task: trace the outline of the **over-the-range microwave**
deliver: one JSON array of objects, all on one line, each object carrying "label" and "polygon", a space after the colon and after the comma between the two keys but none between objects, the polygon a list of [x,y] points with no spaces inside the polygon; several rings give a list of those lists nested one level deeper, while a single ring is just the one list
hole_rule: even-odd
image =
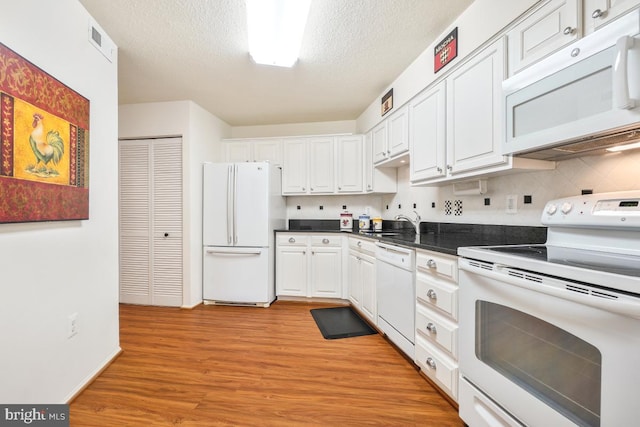
[{"label": "over-the-range microwave", "polygon": [[579,40],[504,81],[503,86],[506,132],[503,139],[503,153],[545,160],[560,160],[591,152],[601,152],[613,146],[632,143],[640,139],[640,10],[636,9],[599,30]]}]

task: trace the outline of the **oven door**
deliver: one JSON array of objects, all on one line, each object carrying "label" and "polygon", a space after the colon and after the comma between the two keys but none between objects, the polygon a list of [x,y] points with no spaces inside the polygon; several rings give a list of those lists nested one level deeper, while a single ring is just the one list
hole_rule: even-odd
[{"label": "oven door", "polygon": [[461,381],[459,405],[461,418],[470,426],[495,425],[498,418],[503,425],[594,426],[611,426],[634,425],[640,417],[637,390],[640,379],[640,304],[636,298],[590,287],[500,265],[462,258],[460,262],[460,365]]}]

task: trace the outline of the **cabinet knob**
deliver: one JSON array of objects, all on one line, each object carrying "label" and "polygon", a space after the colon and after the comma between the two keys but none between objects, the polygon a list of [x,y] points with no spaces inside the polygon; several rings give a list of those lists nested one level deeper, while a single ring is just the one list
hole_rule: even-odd
[{"label": "cabinet knob", "polygon": [[324,244],[328,244],[330,242],[328,238],[323,238],[322,243]]},{"label": "cabinet knob", "polygon": [[439,167],[437,167],[437,171],[438,173],[442,173],[443,171],[443,169]]},{"label": "cabinet knob", "polygon": [[437,298],[437,294],[433,289],[429,289],[427,293],[427,297],[432,300],[436,300]]},{"label": "cabinet knob", "polygon": [[314,191],[314,188],[312,187],[311,186],[310,191]]},{"label": "cabinet knob", "polygon": [[432,259],[429,259],[426,264],[428,268],[436,268],[437,266],[436,262]]},{"label": "cabinet knob", "polygon": [[431,368],[435,370],[436,368],[436,363],[433,358],[429,357],[426,360],[426,364]]},{"label": "cabinet knob", "polygon": [[164,235],[164,237],[169,237],[169,233],[165,232]]},{"label": "cabinet knob", "polygon": [[361,241],[358,241],[357,244],[358,247],[361,247],[362,243]]},{"label": "cabinet knob", "polygon": [[306,188],[304,187],[302,187],[302,191],[306,191]]},{"label": "cabinet knob", "polygon": [[296,242],[295,238],[291,237],[288,239],[289,244],[290,243],[294,243]]},{"label": "cabinet knob", "polygon": [[602,11],[601,9],[597,9],[593,11],[591,15],[593,19],[602,18],[604,18],[606,14],[606,11]]},{"label": "cabinet knob", "polygon": [[567,35],[571,35],[576,32],[575,28],[568,26],[570,27],[566,27],[563,31],[563,34]]},{"label": "cabinet knob", "polygon": [[390,154],[390,150],[387,150],[387,154]]},{"label": "cabinet knob", "polygon": [[341,190],[343,188],[340,186],[338,186],[338,190]]},{"label": "cabinet knob", "polygon": [[448,165],[450,164],[446,165],[446,167],[450,172],[452,169],[452,165]]},{"label": "cabinet knob", "polygon": [[435,325],[433,323],[429,322],[426,327],[426,329],[430,332],[434,334],[437,334],[437,329]]}]

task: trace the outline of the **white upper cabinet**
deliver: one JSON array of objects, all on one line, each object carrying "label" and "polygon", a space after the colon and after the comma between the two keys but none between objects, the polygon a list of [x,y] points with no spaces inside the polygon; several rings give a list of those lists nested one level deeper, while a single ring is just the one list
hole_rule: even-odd
[{"label": "white upper cabinet", "polygon": [[445,149],[446,144],[445,87],[445,82],[443,81],[427,89],[409,102],[410,144],[411,161],[410,168],[410,180],[414,182],[434,178],[446,176]]},{"label": "white upper cabinet", "polygon": [[228,162],[254,162],[267,161],[276,166],[282,166],[282,140],[269,138],[268,139],[248,140],[227,140],[223,141],[223,161]]},{"label": "white upper cabinet", "polygon": [[364,165],[363,158],[363,139],[362,135],[355,135],[337,138],[336,148],[337,150],[337,193],[362,192],[364,175],[363,170]]},{"label": "white upper cabinet", "polygon": [[409,127],[408,108],[406,105],[392,113],[388,120],[388,151],[390,155],[390,159],[409,151]]},{"label": "white upper cabinet", "polygon": [[308,155],[307,140],[303,138],[298,139],[289,139],[284,142],[283,147],[283,158],[284,162],[282,176],[282,195],[288,194],[293,195],[306,194],[308,191]]},{"label": "white upper cabinet", "polygon": [[331,137],[307,137],[305,138],[297,138],[285,139],[283,143],[284,156],[282,179],[282,195],[329,194],[335,192],[335,139]]},{"label": "white upper cabinet", "polygon": [[640,0],[584,0],[583,15],[585,30],[585,34],[588,34],[598,29],[602,26],[610,22],[621,15],[640,5]]},{"label": "white upper cabinet", "polygon": [[581,18],[580,13],[581,0],[552,0],[538,9],[514,27],[507,33],[508,51],[509,75],[513,75],[525,67],[580,38],[582,34]]},{"label": "white upper cabinet", "polygon": [[335,139],[332,137],[324,138],[311,138],[308,142],[309,185],[309,192],[314,194],[319,193],[333,193],[335,189]]},{"label": "white upper cabinet", "polygon": [[383,121],[376,126],[375,126],[371,132],[372,139],[373,159],[373,163],[376,164],[380,163],[389,158],[390,150],[388,153],[388,142],[387,121]]},{"label": "white upper cabinet", "polygon": [[259,162],[262,161],[267,161],[276,166],[282,166],[282,140],[268,139],[266,140],[253,141],[253,161]]},{"label": "white upper cabinet", "polygon": [[372,129],[373,157],[374,164],[392,167],[396,167],[402,164],[401,160],[407,161],[406,155],[409,151],[409,129],[408,108],[406,105],[392,113],[384,120]]},{"label": "white upper cabinet", "polygon": [[252,161],[252,149],[250,141],[223,141],[223,161],[232,163],[241,162],[248,162]]},{"label": "white upper cabinet", "polygon": [[504,39],[500,38],[452,72],[446,80],[447,146],[446,159],[446,168],[449,176],[472,170],[507,163],[508,159],[501,154],[501,145],[503,116],[501,84],[504,78]]}]

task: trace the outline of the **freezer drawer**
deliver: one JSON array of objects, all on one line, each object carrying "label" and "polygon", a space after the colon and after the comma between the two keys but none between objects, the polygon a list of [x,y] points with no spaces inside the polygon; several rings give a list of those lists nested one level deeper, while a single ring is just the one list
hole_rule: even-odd
[{"label": "freezer drawer", "polygon": [[207,302],[242,304],[268,306],[275,298],[273,271],[270,267],[269,248],[208,247],[204,247],[203,256],[203,299]]}]

